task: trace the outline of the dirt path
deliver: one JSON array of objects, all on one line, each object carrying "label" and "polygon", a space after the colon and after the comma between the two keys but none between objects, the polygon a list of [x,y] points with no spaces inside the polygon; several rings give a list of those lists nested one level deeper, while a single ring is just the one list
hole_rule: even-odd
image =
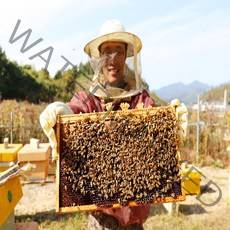
[{"label": "dirt path", "polygon": [[15,215],[19,216],[22,215],[32,215],[37,213],[46,212],[50,211],[55,209],[56,194],[55,193],[55,183],[47,183],[43,185],[39,184],[27,184],[23,185],[23,196],[19,203],[17,205],[15,211]]}]

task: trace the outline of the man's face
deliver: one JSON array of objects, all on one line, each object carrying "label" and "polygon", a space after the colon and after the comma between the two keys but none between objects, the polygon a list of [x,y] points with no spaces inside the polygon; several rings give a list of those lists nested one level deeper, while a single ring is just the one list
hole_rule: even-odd
[{"label": "man's face", "polygon": [[100,50],[101,57],[104,58],[104,64],[102,68],[102,71],[106,79],[111,85],[115,85],[120,82],[123,81],[124,77],[124,68],[126,57],[126,46],[124,43],[118,42],[106,42],[101,45]]}]

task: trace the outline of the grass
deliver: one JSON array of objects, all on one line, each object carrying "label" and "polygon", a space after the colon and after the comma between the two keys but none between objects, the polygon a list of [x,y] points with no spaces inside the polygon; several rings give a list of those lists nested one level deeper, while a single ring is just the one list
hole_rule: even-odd
[{"label": "grass", "polygon": [[148,219],[144,225],[144,229],[147,230],[179,230],[204,230],[202,229],[209,230],[229,230],[230,228],[230,220],[226,213],[220,216],[219,215],[215,217],[209,217],[206,213],[205,218],[198,215],[191,216],[180,214],[178,215],[159,215],[153,216]]},{"label": "grass", "polygon": [[[230,213],[230,206],[221,212],[215,214],[215,215],[204,212],[203,215],[191,213],[184,210],[178,214],[173,215],[169,215],[164,213],[158,214],[154,214],[153,207],[150,216],[147,220],[144,225],[144,230],[204,230],[230,230],[230,219],[227,213]],[[38,213],[35,215],[28,215],[16,217],[16,221],[18,222],[35,221],[39,223],[39,229],[62,230],[70,230],[74,229],[81,230],[86,229],[87,215],[83,214],[72,214],[58,215],[53,212],[47,213]]]},{"label": "grass", "polygon": [[85,229],[85,227],[87,219],[85,215],[77,215],[77,214],[71,217],[62,217],[61,219],[54,221],[45,221],[40,224],[40,229],[50,229],[57,230],[61,229],[70,230],[74,229],[79,230]]},{"label": "grass", "polygon": [[83,214],[68,214],[60,215],[56,214],[53,210],[53,212],[41,213],[37,213],[34,215],[30,215],[16,216],[16,222],[27,222],[34,221],[39,223],[39,229],[41,230],[45,229],[56,230],[70,230],[74,229],[79,230],[85,229],[85,227],[87,220],[87,216]]}]

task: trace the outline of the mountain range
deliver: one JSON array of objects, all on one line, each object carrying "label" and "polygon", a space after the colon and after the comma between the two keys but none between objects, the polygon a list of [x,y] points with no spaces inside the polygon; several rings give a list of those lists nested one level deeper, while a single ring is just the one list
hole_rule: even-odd
[{"label": "mountain range", "polygon": [[191,104],[195,102],[196,102],[197,98],[198,95],[202,95],[203,94],[210,89],[211,89],[211,86],[207,84],[203,83],[199,81],[194,81],[189,84],[185,84],[180,82],[171,84],[167,86],[161,88],[153,91],[160,97],[160,98],[168,102],[169,102],[173,99],[177,98],[181,101],[187,104]]}]

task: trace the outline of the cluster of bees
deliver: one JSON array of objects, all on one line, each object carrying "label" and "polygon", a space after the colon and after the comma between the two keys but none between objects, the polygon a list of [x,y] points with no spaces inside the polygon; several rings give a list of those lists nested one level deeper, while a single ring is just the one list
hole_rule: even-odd
[{"label": "cluster of bees", "polygon": [[177,155],[177,150],[179,141],[178,132],[178,124],[174,113],[171,108],[167,107],[157,108],[154,113],[147,112],[142,114],[129,113],[125,115],[121,113],[107,120],[85,118],[74,123],[66,123],[61,125],[61,138],[60,171],[61,193],[62,206],[69,206],[78,205],[119,203],[126,206],[129,201],[134,201],[142,203],[150,202],[158,198],[169,197],[176,198],[181,192],[179,169],[180,168]]}]

